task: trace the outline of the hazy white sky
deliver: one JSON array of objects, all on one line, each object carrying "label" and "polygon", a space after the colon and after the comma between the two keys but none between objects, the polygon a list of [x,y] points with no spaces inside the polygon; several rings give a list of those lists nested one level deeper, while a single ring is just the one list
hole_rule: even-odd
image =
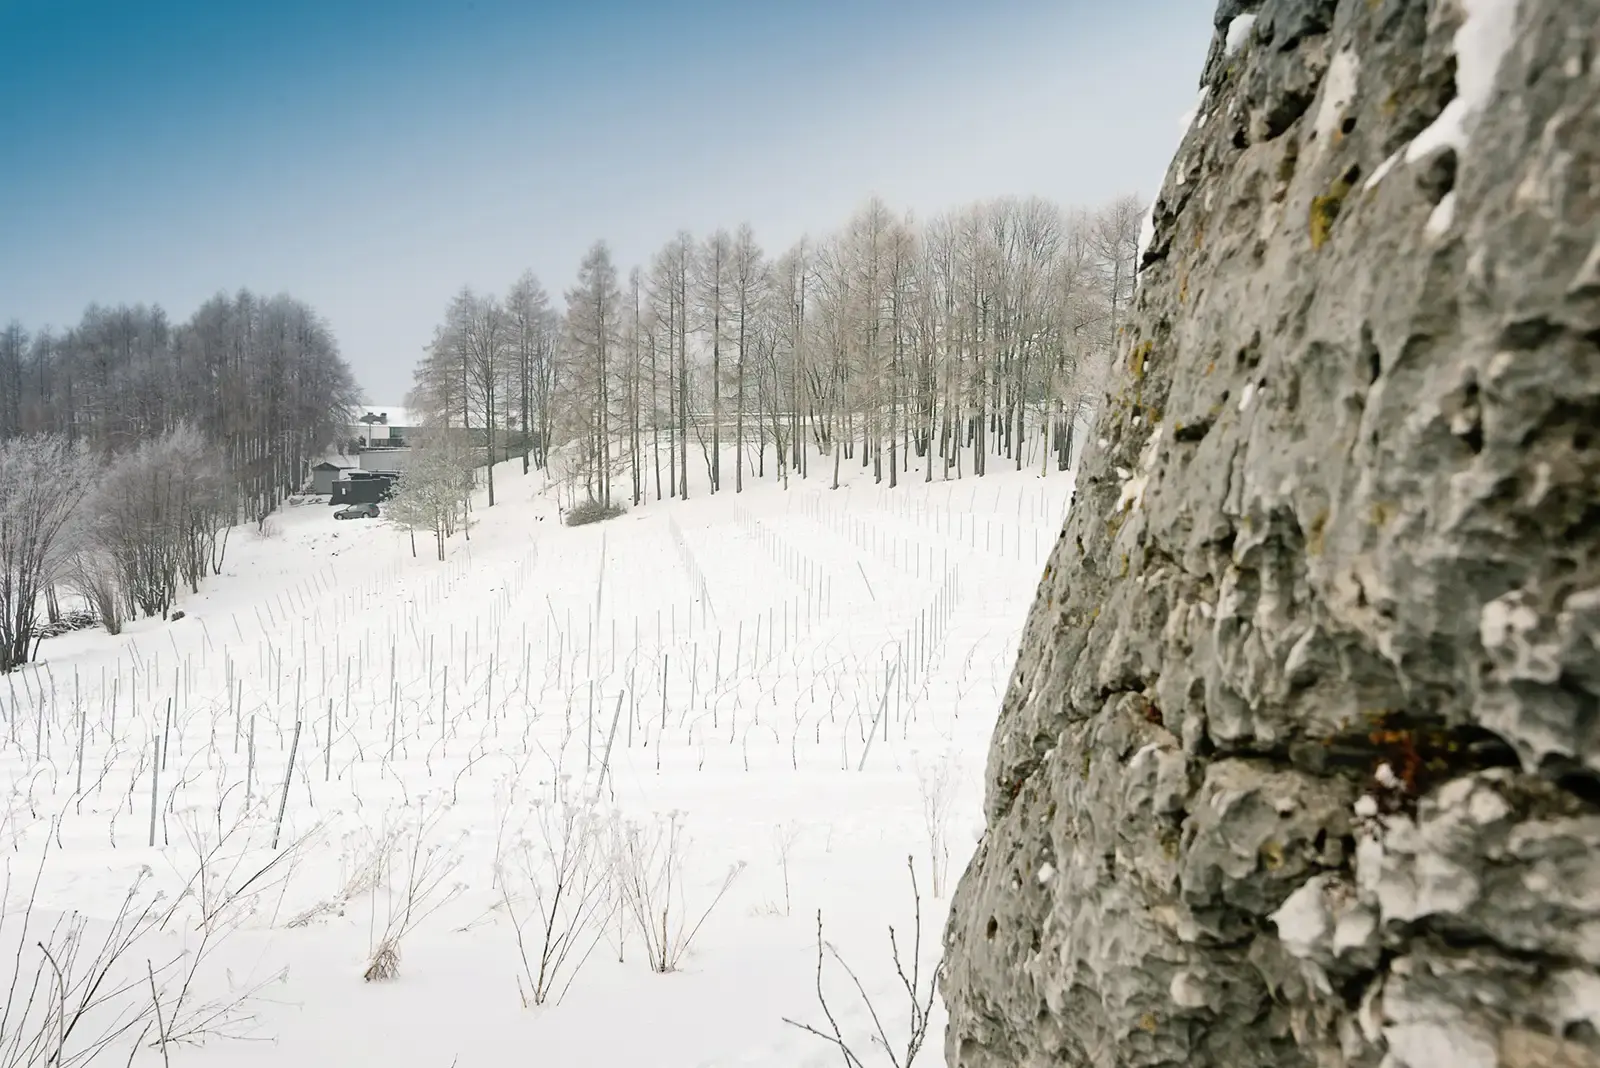
[{"label": "hazy white sky", "polygon": [[289,291],[327,316],[370,401],[396,405],[447,301],[463,284],[500,291],[529,267],[559,296],[587,244],[604,237],[625,267],[643,261],[676,232],[751,223],[770,250],[836,228],[872,192],[921,216],[993,195],[1037,193],[1066,203],[1097,204],[1123,192],[1154,193],[1193,100],[1213,10],[1205,0],[988,0],[816,0],[809,4],[595,0],[571,7],[497,0],[376,4],[306,0],[250,8],[186,0],[153,8],[94,0],[0,0],[0,38],[14,62],[0,68],[0,316],[35,328],[73,324],[88,303],[159,302],[178,320],[216,290]]}]

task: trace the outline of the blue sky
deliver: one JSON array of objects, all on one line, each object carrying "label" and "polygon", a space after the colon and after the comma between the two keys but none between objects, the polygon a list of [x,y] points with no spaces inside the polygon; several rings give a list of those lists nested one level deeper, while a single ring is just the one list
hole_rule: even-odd
[{"label": "blue sky", "polygon": [[447,299],[463,284],[500,291],[529,267],[558,296],[590,242],[606,238],[624,266],[642,262],[675,232],[751,223],[769,250],[836,228],[872,192],[921,216],[994,194],[1035,193],[1067,203],[1096,204],[1123,192],[1153,193],[1191,107],[1211,21],[1210,0],[753,0],[594,0],[573,6],[503,0],[280,0],[276,3],[97,0],[0,0],[0,321],[15,317],[31,328],[73,324],[88,303],[159,302],[178,320],[217,290],[289,291],[326,315],[371,402],[397,404]]}]

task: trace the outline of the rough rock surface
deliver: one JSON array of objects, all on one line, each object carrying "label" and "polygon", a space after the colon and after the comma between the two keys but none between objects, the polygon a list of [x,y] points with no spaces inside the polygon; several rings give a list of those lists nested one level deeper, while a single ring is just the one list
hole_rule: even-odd
[{"label": "rough rock surface", "polygon": [[948,1063],[965,1068],[1036,1065],[1441,1068],[1600,1067],[1600,0],[1223,0],[1203,75],[1204,97],[1153,211],[1137,303],[1069,520],[1041,581],[989,757],[985,836],[957,891],[947,937]]}]

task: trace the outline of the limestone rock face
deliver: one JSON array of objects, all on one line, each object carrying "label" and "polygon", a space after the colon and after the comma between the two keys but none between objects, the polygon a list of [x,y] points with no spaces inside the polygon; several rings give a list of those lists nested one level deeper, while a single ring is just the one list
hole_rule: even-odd
[{"label": "limestone rock face", "polygon": [[965,1068],[1092,1066],[1464,1068],[1600,1067],[1600,0],[1222,0],[1198,109],[1153,210],[1136,305],[1067,524],[1042,578],[988,760],[987,832],[958,888],[947,935],[948,1064]]}]

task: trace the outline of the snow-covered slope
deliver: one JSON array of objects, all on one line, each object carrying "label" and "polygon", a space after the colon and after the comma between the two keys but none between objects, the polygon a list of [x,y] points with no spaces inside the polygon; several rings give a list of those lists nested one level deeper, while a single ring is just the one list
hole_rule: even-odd
[{"label": "snow-covered slope", "polygon": [[[59,914],[82,909],[96,947],[142,868],[176,913],[129,949],[111,971],[135,985],[82,1025],[68,1046],[89,1042],[125,1011],[153,1017],[147,959],[164,1014],[118,1034],[105,1055],[120,1064],[148,1022],[138,1063],[162,1064],[153,1036],[189,1029],[206,1042],[185,1064],[499,1066],[514,1049],[548,1066],[833,1064],[839,1053],[781,1018],[832,1029],[816,1003],[817,919],[873,997],[892,1041],[902,1043],[911,1016],[889,952],[892,923],[909,971],[914,910],[906,859],[912,856],[922,899],[920,983],[927,988],[950,889],[980,826],[979,785],[987,740],[1041,565],[1064,516],[1071,481],[1022,472],[882,489],[864,473],[836,492],[821,479],[641,507],[608,524],[561,528],[552,494],[513,462],[497,471],[497,499],[436,562],[432,542],[372,521],[336,522],[326,505],[303,504],[233,536],[223,575],[183,603],[184,620],[135,622],[121,638],[83,632],[46,641],[41,664],[2,680],[0,845],[12,860],[0,959],[11,961],[29,899],[28,942],[45,941]],[[563,840],[612,899],[594,904],[542,1007],[523,1007],[539,975],[543,921]],[[865,1051],[872,1024],[844,970],[827,958],[828,999],[849,1043]],[[679,942],[709,909],[673,974],[654,974],[632,903]],[[617,898],[617,851],[672,842],[671,865],[633,864],[634,875],[675,880]],[[362,981],[386,927],[401,928],[396,979]],[[558,935],[588,898],[568,888],[556,907]],[[252,993],[225,1021],[199,1010]],[[226,1042],[223,1031],[271,1041]]]}]

